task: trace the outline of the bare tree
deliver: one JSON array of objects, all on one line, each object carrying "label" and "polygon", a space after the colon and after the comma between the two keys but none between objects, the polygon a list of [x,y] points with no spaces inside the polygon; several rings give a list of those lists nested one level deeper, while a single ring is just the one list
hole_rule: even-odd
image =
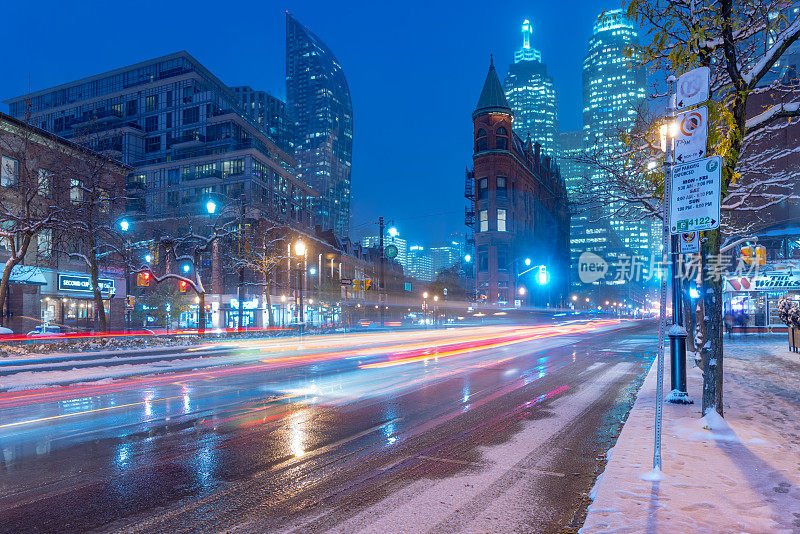
[{"label": "bare tree", "polygon": [[[786,51],[800,36],[800,18],[795,10],[797,3],[780,0],[629,0],[626,4],[628,15],[647,28],[647,42],[632,53],[653,71],[664,70],[680,73],[699,66],[708,66],[711,70],[712,99],[709,105],[709,144],[712,152],[723,157],[722,192],[723,205],[732,210],[763,209],[788,194],[796,194],[796,185],[782,177],[753,176],[741,179],[765,163],[764,154],[751,153],[752,140],[765,130],[785,127],[788,120],[800,116],[800,95],[791,87],[783,87],[781,78],[765,86],[762,82]],[[723,353],[722,318],[722,278],[707,271],[703,279],[705,314],[704,367],[703,414],[712,409],[722,414]],[[705,232],[701,255],[706,269],[711,265],[709,259],[719,257],[726,228]],[[748,106],[759,92],[783,90],[787,93],[780,101],[763,106],[759,113],[748,117]],[[648,145],[642,154],[651,151]]]},{"label": "bare tree", "polygon": [[59,251],[85,264],[89,271],[92,283],[94,303],[100,331],[108,331],[108,324],[99,279],[100,267],[118,259],[115,254],[120,248],[121,238],[117,224],[125,210],[125,178],[129,169],[116,161],[98,154],[80,154],[88,149],[76,148],[74,156],[61,171],[66,185],[61,202],[63,209],[59,224]]},{"label": "bare tree", "polygon": [[[199,300],[199,307],[198,330],[200,335],[204,334],[206,326],[205,301],[206,290],[201,275],[202,256],[210,252],[215,244],[237,236],[239,232],[239,219],[230,216],[230,210],[224,208],[208,228],[202,228],[195,232],[191,227],[184,233],[177,236],[161,236],[157,241],[167,257],[165,264],[169,266],[166,273],[160,274],[154,273],[149,266],[139,267],[138,272],[149,272],[153,282],[158,284],[168,280],[174,280],[179,283],[183,282],[196,294]],[[189,266],[191,273],[170,272],[170,267],[174,270],[181,270],[183,265]]]},{"label": "bare tree", "polygon": [[62,209],[55,200],[59,182],[56,175],[66,161],[64,147],[51,136],[18,121],[12,120],[1,120],[0,125],[0,203],[0,242],[8,253],[0,279],[0,325],[5,317],[4,309],[8,293],[10,278],[14,267],[34,258],[38,250],[31,249],[32,243],[45,255],[51,253],[53,228],[62,215]]},{"label": "bare tree", "polygon": [[235,270],[244,269],[259,274],[262,279],[260,285],[263,285],[265,304],[268,314],[268,323],[270,327],[275,327],[275,322],[271,302],[270,288],[274,285],[275,278],[282,261],[286,261],[287,253],[287,244],[289,240],[289,229],[285,226],[269,220],[262,220],[257,227],[251,227],[255,230],[249,238],[246,246],[238,247],[232,258],[232,266]]}]

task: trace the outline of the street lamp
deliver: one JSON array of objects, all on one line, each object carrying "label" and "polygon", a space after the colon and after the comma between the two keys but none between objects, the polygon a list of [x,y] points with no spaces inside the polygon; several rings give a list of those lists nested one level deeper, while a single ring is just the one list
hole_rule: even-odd
[{"label": "street lamp", "polygon": [[526,289],[524,286],[520,286],[518,290],[518,292],[520,296],[524,296],[526,293]]},{"label": "street lamp", "polygon": [[464,257],[465,264],[466,263],[470,263],[472,258],[470,254],[466,254]]},{"label": "street lamp", "polygon": [[152,260],[152,255],[148,254],[146,255],[145,256],[145,261],[146,263],[150,263]]},{"label": "street lamp", "polygon": [[299,329],[302,336],[304,328],[305,319],[304,319],[303,298],[303,280],[305,272],[307,268],[306,261],[305,262],[307,250],[305,243],[301,240],[297,240],[294,245],[295,255],[304,259],[302,268],[298,267],[297,271],[298,285],[298,300],[297,304]]},{"label": "street lamp", "polygon": [[398,230],[393,226],[394,227],[390,227],[387,232],[392,238],[397,237],[399,234]]},{"label": "street lamp", "polygon": [[128,231],[130,227],[130,223],[127,219],[123,219],[119,221],[119,224],[121,231],[126,232]]},{"label": "street lamp", "polygon": [[217,204],[213,200],[209,200],[206,204],[206,209],[209,214],[209,215],[213,215],[216,212],[217,208]]},{"label": "street lamp", "polygon": [[525,266],[530,266],[531,264],[532,263],[530,258],[525,258],[524,262]]},{"label": "street lamp", "polygon": [[190,264],[186,263],[182,265],[182,269],[185,274],[186,273],[190,272],[191,268]]}]

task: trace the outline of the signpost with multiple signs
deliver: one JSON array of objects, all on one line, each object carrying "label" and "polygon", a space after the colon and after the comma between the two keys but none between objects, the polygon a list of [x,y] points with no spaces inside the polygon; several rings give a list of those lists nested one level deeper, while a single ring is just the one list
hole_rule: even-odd
[{"label": "signpost with multiple signs", "polygon": [[673,235],[693,231],[711,230],[719,227],[722,159],[718,156],[712,157],[674,166],[672,173],[671,195],[669,204],[670,212],[670,231]]}]

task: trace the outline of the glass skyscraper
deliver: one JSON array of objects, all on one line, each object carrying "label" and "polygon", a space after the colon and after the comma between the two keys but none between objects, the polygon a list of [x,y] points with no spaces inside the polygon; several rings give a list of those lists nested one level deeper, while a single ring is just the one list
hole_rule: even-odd
[{"label": "glass skyscraper", "polygon": [[332,229],[340,235],[347,235],[350,224],[351,171],[352,160],[353,116],[350,92],[342,69],[333,53],[318,37],[287,12],[286,23],[286,84],[289,113],[296,119],[295,155],[300,166],[299,177],[319,193],[314,206],[314,222],[326,229]]},{"label": "glass skyscraper", "polygon": [[268,92],[253,89],[248,86],[236,86],[231,88],[238,97],[242,110],[255,120],[277,145],[283,150],[291,154],[294,150],[295,136],[294,120],[288,112],[286,103]]},{"label": "glass skyscraper", "polygon": [[510,65],[508,74],[505,79],[504,87],[507,100],[514,113],[513,125],[514,131],[524,140],[529,135],[533,143],[539,142],[545,155],[556,157],[558,153],[558,116],[557,97],[553,79],[547,73],[546,64],[541,61],[541,52],[531,46],[532,27],[529,21],[525,20],[522,25],[523,45],[514,55],[514,63]]},{"label": "glass skyscraper", "polygon": [[[635,123],[639,109],[646,104],[646,74],[644,69],[633,66],[626,52],[629,46],[638,45],[638,32],[636,26],[625,15],[624,10],[607,11],[595,25],[583,66],[583,119],[584,147],[591,152],[601,151],[606,154],[619,153],[624,147],[620,134],[631,129]],[[612,231],[617,233],[622,244],[633,253],[644,258],[650,258],[653,242],[650,220],[630,220],[617,214],[622,206],[619,201],[603,203],[602,214],[608,221]],[[601,171],[595,168],[588,171],[589,179],[593,182],[600,182],[605,179]]]}]

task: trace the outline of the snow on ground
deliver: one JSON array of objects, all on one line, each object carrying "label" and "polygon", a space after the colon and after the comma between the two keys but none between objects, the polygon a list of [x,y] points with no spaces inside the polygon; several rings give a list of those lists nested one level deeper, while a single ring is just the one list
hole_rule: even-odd
[{"label": "snow on ground", "polygon": [[[715,413],[700,418],[702,378],[698,368],[689,368],[688,391],[695,405],[664,405],[663,432],[663,472],[660,477],[652,471],[656,371],[657,365],[653,365],[612,452],[605,470],[593,489],[594,501],[590,508],[581,533],[644,532],[710,532],[787,533],[800,531],[800,355],[788,352],[784,336],[725,340],[724,420]],[[666,357],[665,391],[669,391],[669,361]]]}]

